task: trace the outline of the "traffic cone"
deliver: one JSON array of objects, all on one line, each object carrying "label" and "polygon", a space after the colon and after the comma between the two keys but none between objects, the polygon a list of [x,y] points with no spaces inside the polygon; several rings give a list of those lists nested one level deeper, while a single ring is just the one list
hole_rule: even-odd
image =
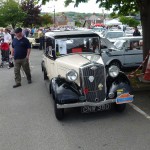
[{"label": "traffic cone", "polygon": [[150,52],[149,54],[149,58],[147,64],[146,70],[144,74],[144,80],[146,80],[150,81]]}]

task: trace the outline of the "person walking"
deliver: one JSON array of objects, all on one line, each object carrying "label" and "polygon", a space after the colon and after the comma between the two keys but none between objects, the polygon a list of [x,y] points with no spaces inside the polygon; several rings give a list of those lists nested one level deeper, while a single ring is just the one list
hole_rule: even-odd
[{"label": "person walking", "polygon": [[133,36],[141,36],[141,34],[137,27],[134,28]]},{"label": "person walking", "polygon": [[14,68],[15,80],[16,84],[12,87],[14,88],[18,88],[17,87],[21,86],[21,76],[20,71],[21,67],[22,67],[25,73],[29,84],[31,84],[32,83],[30,69],[29,62],[29,58],[31,50],[31,45],[28,39],[23,36],[22,32],[22,28],[18,28],[15,30],[15,34],[16,36],[13,40],[12,44],[11,57],[14,57]]},{"label": "person walking", "polygon": [[[2,68],[4,64],[4,61],[8,62],[9,63],[10,63],[9,59],[10,51],[10,45],[12,41],[12,38],[10,34],[9,35],[9,30],[7,29],[6,28],[3,34],[4,38],[3,36],[3,43],[1,43],[1,49],[2,61],[0,67]],[[8,70],[10,68],[8,65]]]}]

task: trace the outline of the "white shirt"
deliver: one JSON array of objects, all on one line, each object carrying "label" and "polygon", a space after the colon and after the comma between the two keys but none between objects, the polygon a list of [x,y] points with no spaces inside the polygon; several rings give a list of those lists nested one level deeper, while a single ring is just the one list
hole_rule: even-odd
[{"label": "white shirt", "polygon": [[4,42],[7,43],[11,43],[12,42],[12,38],[10,34],[8,33],[4,33]]}]

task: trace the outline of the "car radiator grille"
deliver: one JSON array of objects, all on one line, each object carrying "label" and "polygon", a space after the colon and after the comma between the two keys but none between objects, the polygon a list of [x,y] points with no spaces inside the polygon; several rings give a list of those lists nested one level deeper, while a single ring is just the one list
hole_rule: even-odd
[{"label": "car radiator grille", "polygon": [[[102,65],[95,63],[97,64],[89,64],[85,65],[80,68],[80,72],[81,78],[80,77],[81,83],[82,88],[84,95],[85,93],[86,101],[91,102],[99,102],[104,100],[106,95],[105,90],[106,92],[105,77],[105,73],[104,69],[105,71],[104,65]],[[86,90],[86,94],[85,92]]]}]

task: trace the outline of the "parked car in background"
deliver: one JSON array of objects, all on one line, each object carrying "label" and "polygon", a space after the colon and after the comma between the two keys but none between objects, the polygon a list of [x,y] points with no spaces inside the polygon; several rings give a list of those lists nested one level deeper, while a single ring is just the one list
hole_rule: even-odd
[{"label": "parked car in background", "polygon": [[54,102],[55,117],[59,120],[63,119],[64,115],[64,109],[77,107],[81,107],[82,112],[86,113],[91,112],[106,110],[110,109],[113,105],[117,112],[121,112],[124,111],[126,107],[126,103],[133,101],[133,97],[134,96],[130,95],[131,89],[129,80],[123,72],[120,72],[118,66],[112,66],[106,69],[106,67],[101,56],[100,45],[100,37],[95,33],[88,31],[66,31],[62,32],[49,32],[45,33],[45,48],[41,64],[44,78],[44,80],[49,79],[49,90],[52,95]]},{"label": "parked car in background", "polygon": [[98,33],[96,32],[101,33],[106,29],[102,27],[94,27],[93,26],[92,31]]},{"label": "parked car in background", "polygon": [[39,47],[40,45],[39,39],[37,35],[37,33],[36,33],[32,36],[27,37],[27,38],[31,44],[32,49],[34,47]]},{"label": "parked car in background", "polygon": [[104,50],[106,51],[103,51],[102,56],[103,59],[105,64],[106,65],[110,66],[115,65],[119,68],[121,69],[127,67],[137,67],[142,64],[143,58],[143,49],[141,44],[142,36],[136,37],[126,37],[118,38],[118,39],[114,44],[113,46],[110,46],[106,47],[109,48]]},{"label": "parked car in background", "polygon": [[124,31],[120,30],[107,30],[103,32],[101,32],[103,33],[99,35],[102,37],[107,38],[110,42],[114,43],[117,39],[117,38],[122,37],[126,36],[125,35]]}]

